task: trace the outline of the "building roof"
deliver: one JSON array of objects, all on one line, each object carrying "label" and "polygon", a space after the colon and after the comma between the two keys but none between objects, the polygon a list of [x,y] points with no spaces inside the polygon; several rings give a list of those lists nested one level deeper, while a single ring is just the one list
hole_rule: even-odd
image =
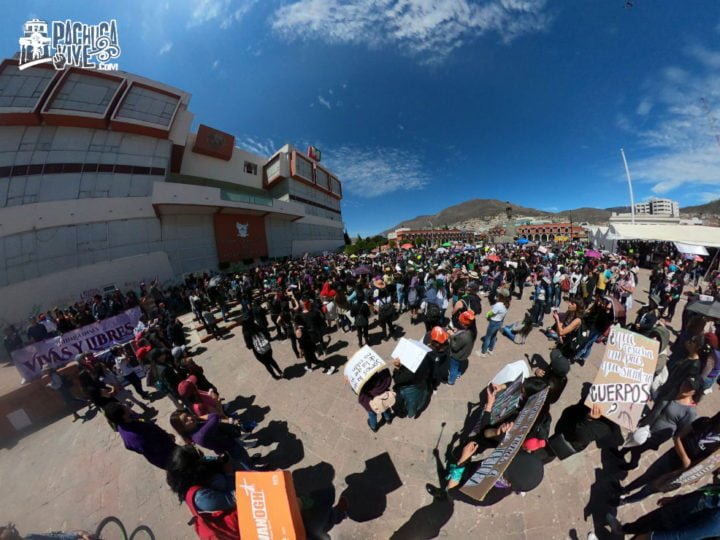
[{"label": "building roof", "polygon": [[686,244],[699,245],[710,247],[720,247],[720,228],[716,227],[684,225],[637,224],[611,223],[608,232],[615,235],[617,240],[639,240],[681,242]]}]

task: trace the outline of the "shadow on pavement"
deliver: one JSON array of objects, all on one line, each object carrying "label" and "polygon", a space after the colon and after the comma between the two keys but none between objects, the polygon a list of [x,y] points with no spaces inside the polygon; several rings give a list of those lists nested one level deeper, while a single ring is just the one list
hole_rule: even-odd
[{"label": "shadow on pavement", "polygon": [[401,487],[402,482],[388,453],[386,452],[366,461],[364,471],[348,475],[345,479],[347,486],[342,495],[348,500],[348,517],[353,520],[359,522],[369,521],[381,517],[387,506],[387,494]]},{"label": "shadow on pavement", "polygon": [[262,457],[262,464],[264,468],[271,469],[288,469],[300,461],[304,458],[304,446],[301,440],[295,435],[289,431],[287,422],[274,420],[254,434],[260,446],[267,446],[277,443],[277,447],[266,455]]},{"label": "shadow on pavement", "polygon": [[[448,497],[443,499],[433,499],[430,504],[415,511],[408,521],[401,526],[398,530],[393,533],[390,540],[428,540],[439,536],[443,526],[449,521],[453,514],[454,510],[454,502],[452,498]],[[433,449],[438,479],[438,483],[443,486],[445,482],[445,470],[437,448]]]},{"label": "shadow on pavement", "polygon": [[306,372],[305,367],[305,362],[294,364],[284,369],[283,375],[286,380],[290,380],[304,376]]},{"label": "shadow on pavement", "polygon": [[224,404],[224,409],[227,415],[232,414],[241,409],[248,409],[252,405],[254,401],[256,396],[253,395],[246,397],[239,395],[230,401]]}]

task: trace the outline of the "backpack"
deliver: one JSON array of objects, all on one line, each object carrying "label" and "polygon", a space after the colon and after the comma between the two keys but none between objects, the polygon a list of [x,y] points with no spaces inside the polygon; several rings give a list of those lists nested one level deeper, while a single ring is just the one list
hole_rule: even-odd
[{"label": "backpack", "polygon": [[572,360],[578,352],[582,349],[589,339],[590,329],[583,318],[579,327],[573,332],[572,336],[566,336],[566,337],[562,345],[562,352],[565,357]]},{"label": "backpack", "polygon": [[389,300],[382,303],[379,308],[378,314],[380,319],[384,321],[391,321],[395,320],[396,316],[396,311],[394,303]]},{"label": "backpack", "polygon": [[193,516],[189,523],[193,525],[196,533],[200,540],[236,540],[240,538],[240,533],[237,513],[237,509],[208,512],[199,512],[195,506],[194,501],[194,497],[201,486],[193,486],[187,492],[185,496],[185,501]]},{"label": "backpack", "polygon": [[545,302],[546,298],[546,290],[544,286],[540,285],[537,286],[535,298],[538,302]]},{"label": "backpack", "polygon": [[426,307],[425,316],[426,320],[434,321],[438,321],[441,317],[441,312],[439,306],[434,302],[428,302]]},{"label": "backpack", "polygon": [[259,354],[265,354],[270,351],[271,347],[267,339],[264,335],[260,333],[252,334],[253,349]]},{"label": "backpack", "polygon": [[560,288],[562,292],[569,292],[571,287],[571,281],[569,277],[568,276],[564,276],[562,280],[560,282]]}]

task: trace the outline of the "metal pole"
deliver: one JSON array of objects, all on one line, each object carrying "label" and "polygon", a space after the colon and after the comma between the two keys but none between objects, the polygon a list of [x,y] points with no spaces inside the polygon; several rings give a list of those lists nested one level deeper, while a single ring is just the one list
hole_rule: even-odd
[{"label": "metal pole", "polygon": [[430,224],[431,229],[430,234],[431,232],[430,241],[430,245],[432,248],[434,237],[433,239],[434,233],[434,226],[432,222],[428,221],[429,226]]},{"label": "metal pole", "polygon": [[629,169],[623,147],[620,150],[624,165],[627,179],[629,188],[630,199],[631,205],[631,216],[632,224],[635,225],[635,210],[634,197],[631,178]]}]

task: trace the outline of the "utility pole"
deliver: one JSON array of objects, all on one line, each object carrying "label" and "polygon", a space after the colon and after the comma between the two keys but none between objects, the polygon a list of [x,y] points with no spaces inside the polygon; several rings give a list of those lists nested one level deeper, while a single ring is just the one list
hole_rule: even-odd
[{"label": "utility pole", "polygon": [[623,147],[620,150],[624,165],[627,179],[629,188],[630,199],[631,205],[631,216],[632,224],[635,225],[635,211],[634,198],[631,178],[629,169]]}]

